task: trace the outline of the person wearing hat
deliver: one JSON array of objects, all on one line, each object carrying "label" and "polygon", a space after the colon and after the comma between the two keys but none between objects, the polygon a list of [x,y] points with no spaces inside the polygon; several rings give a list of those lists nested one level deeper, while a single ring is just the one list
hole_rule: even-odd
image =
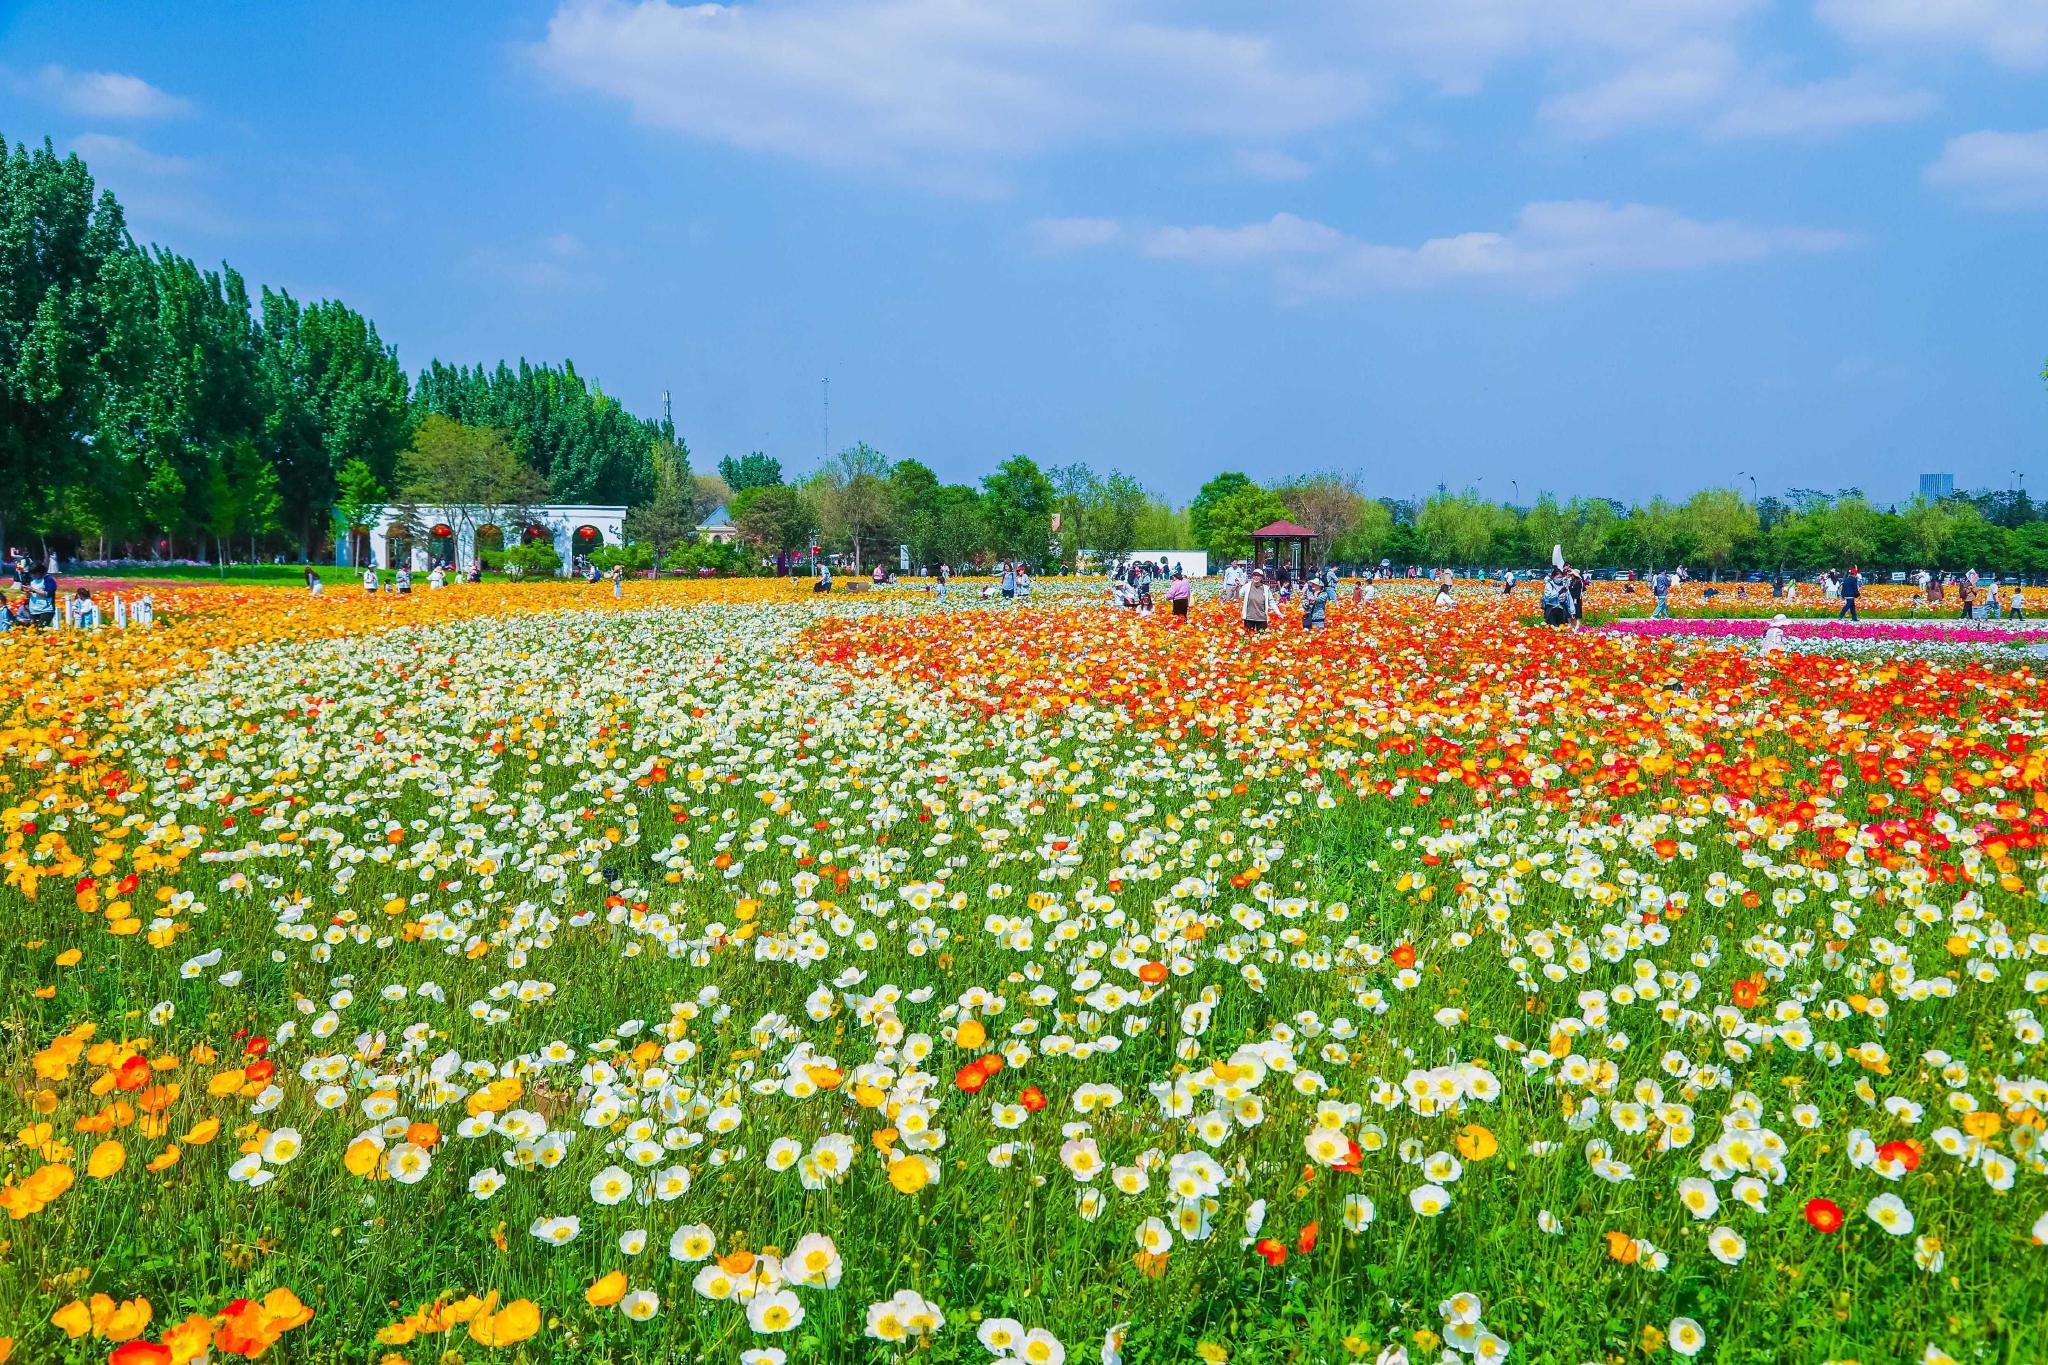
[{"label": "person wearing hat", "polygon": [[1272,604],[1271,594],[1262,569],[1253,568],[1242,601],[1242,620],[1244,628],[1248,633],[1264,632],[1267,628]]}]

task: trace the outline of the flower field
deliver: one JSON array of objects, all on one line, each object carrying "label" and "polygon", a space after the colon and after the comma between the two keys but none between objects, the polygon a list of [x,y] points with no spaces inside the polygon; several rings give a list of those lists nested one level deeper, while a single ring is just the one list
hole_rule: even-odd
[{"label": "flower field", "polygon": [[[2048,642],[2048,624],[2019,622],[1979,621],[1820,620],[1788,618],[1783,628],[1786,638],[1838,641],[1874,641],[1902,645],[1937,644],[2010,645]],[[1643,636],[1692,637],[1725,640],[1762,638],[1772,626],[1769,618],[1691,619],[1619,619],[1601,629]]]},{"label": "flower field", "polygon": [[[0,720],[0,980],[0,1359],[154,1365],[209,1361],[1111,1362],[2048,1360],[2048,677],[2026,659],[1837,656],[1518,624],[1530,600],[1484,593],[1441,613],[1400,592],[1333,608],[1328,631],[1245,638],[1224,605],[1200,600],[1189,622],[1108,611],[1077,588],[994,609],[884,593],[814,601],[801,583],[749,580],[603,591],[543,584],[364,599],[199,587],[159,591],[156,630],[6,637]],[[1588,609],[1638,605],[1601,583]]]}]

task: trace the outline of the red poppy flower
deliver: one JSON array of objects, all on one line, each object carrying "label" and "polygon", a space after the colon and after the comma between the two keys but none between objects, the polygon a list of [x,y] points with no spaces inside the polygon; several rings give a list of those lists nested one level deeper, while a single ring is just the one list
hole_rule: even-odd
[{"label": "red poppy flower", "polygon": [[1261,1238],[1254,1247],[1255,1253],[1265,1260],[1269,1266],[1277,1267],[1286,1261],[1287,1253],[1285,1247],[1273,1238]]},{"label": "red poppy flower", "polygon": [[1020,1096],[1019,1103],[1027,1112],[1036,1113],[1047,1107],[1048,1100],[1041,1090],[1035,1086],[1028,1086]]},{"label": "red poppy flower", "polygon": [[142,1340],[132,1340],[115,1347],[108,1358],[108,1365],[172,1365],[174,1357],[169,1347],[159,1343]]},{"label": "red poppy flower", "polygon": [[1397,966],[1404,969],[1412,967],[1417,959],[1417,951],[1411,943],[1403,942],[1394,948],[1391,955],[1392,959]]},{"label": "red poppy flower", "polygon": [[1311,1221],[1302,1228],[1298,1236],[1296,1247],[1297,1252],[1303,1255],[1311,1253],[1316,1246],[1319,1235],[1319,1222]]},{"label": "red poppy flower", "polygon": [[1808,1201],[1804,1207],[1803,1216],[1810,1225],[1825,1233],[1834,1233],[1843,1226],[1843,1211],[1839,1205],[1825,1197],[1816,1197]]},{"label": "red poppy flower", "polygon": [[957,1069],[954,1083],[959,1090],[970,1094],[979,1092],[987,1083],[988,1073],[976,1062],[970,1062]]},{"label": "red poppy flower", "polygon": [[1759,1003],[1761,992],[1754,980],[1742,979],[1735,982],[1732,988],[1732,998],[1735,1005],[1742,1008],[1751,1008]]},{"label": "red poppy flower", "polygon": [[1918,1144],[1910,1140],[1890,1140],[1877,1148],[1877,1156],[1880,1162],[1894,1162],[1904,1167],[1907,1173],[1917,1169],[1922,1154]]}]

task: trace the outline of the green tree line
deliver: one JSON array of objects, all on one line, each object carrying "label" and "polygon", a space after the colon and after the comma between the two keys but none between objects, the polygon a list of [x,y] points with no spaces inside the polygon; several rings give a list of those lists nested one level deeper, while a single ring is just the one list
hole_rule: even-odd
[{"label": "green tree line", "polygon": [[566,364],[463,368],[434,362],[413,381],[371,321],[337,300],[303,303],[284,291],[251,288],[232,266],[208,270],[175,253],[134,242],[116,197],[98,190],[83,160],[0,138],[0,545],[37,540],[88,555],[291,546],[308,556],[319,553],[337,510],[359,511],[418,482],[405,457],[424,418],[435,415],[499,432],[556,501],[633,504],[653,496],[657,457],[687,458],[668,423],[636,418]]}]

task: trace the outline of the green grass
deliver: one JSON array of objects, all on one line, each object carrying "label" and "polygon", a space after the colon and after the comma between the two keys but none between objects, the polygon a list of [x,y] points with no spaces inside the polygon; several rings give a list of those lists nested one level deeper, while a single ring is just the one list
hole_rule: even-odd
[{"label": "green grass", "polygon": [[[226,566],[138,564],[116,568],[67,567],[62,577],[202,583],[221,582],[252,586],[303,586],[305,565],[296,564],[276,565],[251,565],[235,564]],[[361,571],[332,565],[314,565],[316,570],[327,586],[349,583],[360,584]],[[387,570],[382,576],[388,581],[391,576]]]}]

